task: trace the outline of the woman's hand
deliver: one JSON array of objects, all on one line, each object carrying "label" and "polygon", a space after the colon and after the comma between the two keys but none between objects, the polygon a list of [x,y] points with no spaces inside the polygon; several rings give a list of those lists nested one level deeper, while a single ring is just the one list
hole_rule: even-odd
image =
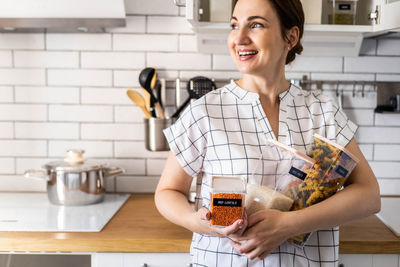
[{"label": "woman's hand", "polygon": [[200,223],[204,233],[208,233],[208,234],[220,237],[227,237],[231,239],[236,240],[241,237],[247,226],[247,216],[245,211],[243,218],[237,220],[231,225],[224,227],[212,227],[210,224],[211,216],[211,212],[205,208],[200,208],[195,214],[196,219],[198,223]]},{"label": "woman's hand", "polygon": [[[237,238],[237,242],[232,241],[231,244],[240,254],[244,254],[250,259],[263,259],[277,247],[291,236],[287,222],[289,212],[283,212],[271,209],[265,209],[267,210],[260,211],[253,214],[248,218],[248,227],[241,236]],[[246,241],[241,243],[240,241]]]}]

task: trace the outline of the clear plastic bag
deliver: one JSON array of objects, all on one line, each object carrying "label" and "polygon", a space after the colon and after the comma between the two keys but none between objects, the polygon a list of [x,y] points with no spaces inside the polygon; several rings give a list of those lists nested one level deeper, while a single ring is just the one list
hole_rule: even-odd
[{"label": "clear plastic bag", "polygon": [[246,182],[244,178],[239,177],[235,177],[213,176],[212,179],[211,186],[212,186],[210,195],[211,203],[210,211],[211,215],[210,225],[219,227],[228,226],[232,224],[237,220],[243,218],[244,213],[244,209],[246,190]]},{"label": "clear plastic bag", "polygon": [[[316,162],[313,168],[301,184],[298,185],[297,189],[292,192],[297,195],[292,206],[291,210],[299,210],[318,203],[330,197],[338,191],[342,189],[349,176],[357,164],[359,160],[347,150],[343,147],[319,135],[314,134],[314,145],[309,154]],[[307,233],[289,239],[290,242],[297,245],[303,246],[311,234]]]},{"label": "clear plastic bag", "polygon": [[294,194],[301,183],[315,163],[312,159],[290,147],[273,140],[269,140],[267,144],[262,150],[262,154],[252,174],[249,178],[247,187],[246,204],[247,215],[250,215],[258,211],[265,209],[277,209],[283,211],[287,211],[291,208],[293,201],[297,194]]}]

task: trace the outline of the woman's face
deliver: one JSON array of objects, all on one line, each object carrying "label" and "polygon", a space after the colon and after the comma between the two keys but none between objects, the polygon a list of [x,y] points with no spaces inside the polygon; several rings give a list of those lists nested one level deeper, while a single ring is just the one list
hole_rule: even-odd
[{"label": "woman's face", "polygon": [[228,44],[231,55],[240,72],[244,74],[259,75],[263,75],[272,70],[276,72],[276,68],[284,68],[287,53],[289,45],[283,38],[281,32],[280,22],[275,10],[268,0],[239,0],[236,5],[231,20],[232,29],[228,38]]}]

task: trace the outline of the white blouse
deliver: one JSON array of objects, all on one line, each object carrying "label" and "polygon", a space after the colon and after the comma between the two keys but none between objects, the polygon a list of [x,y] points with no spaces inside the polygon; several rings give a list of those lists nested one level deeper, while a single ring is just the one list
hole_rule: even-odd
[{"label": "white blouse", "polygon": [[[195,177],[202,172],[201,197],[203,207],[210,208],[210,182],[212,176],[233,176],[248,177],[253,175],[261,154],[261,150],[271,138],[290,146],[304,153],[309,152],[313,143],[313,134],[317,133],[345,147],[355,134],[357,127],[334,102],[319,91],[306,91],[292,84],[289,89],[280,94],[279,129],[279,135],[276,139],[262,107],[257,93],[246,91],[233,82],[209,93],[191,104],[182,114],[175,124],[163,131],[173,152],[181,166],[190,176]],[[224,238],[194,233],[191,248],[191,254],[193,266],[232,266],[236,267],[245,266],[279,266],[283,267],[318,266],[338,266],[339,227],[314,232],[302,248],[285,242],[278,247],[264,260],[250,260],[233,249],[228,238]]]}]

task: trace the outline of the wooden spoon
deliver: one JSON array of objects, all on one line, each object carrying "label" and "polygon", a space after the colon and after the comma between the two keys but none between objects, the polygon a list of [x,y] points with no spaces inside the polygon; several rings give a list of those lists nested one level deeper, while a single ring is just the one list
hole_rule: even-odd
[{"label": "wooden spoon", "polygon": [[127,93],[128,97],[140,108],[141,108],[144,113],[144,117],[147,118],[147,119],[152,117],[150,113],[146,108],[145,100],[144,99],[140,93],[134,90],[130,89],[128,89],[126,93]]}]

